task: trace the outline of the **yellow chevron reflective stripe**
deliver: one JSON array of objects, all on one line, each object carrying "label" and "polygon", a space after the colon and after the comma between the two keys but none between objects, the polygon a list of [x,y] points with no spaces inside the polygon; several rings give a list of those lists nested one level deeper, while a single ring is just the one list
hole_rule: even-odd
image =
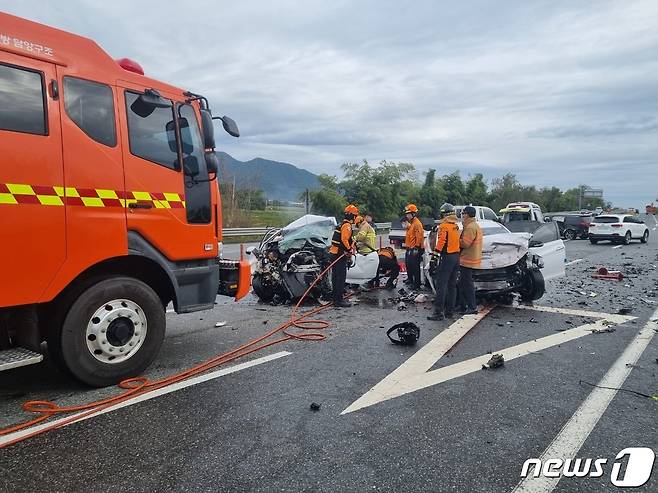
[{"label": "yellow chevron reflective stripe", "polygon": [[24,204],[50,206],[62,206],[66,205],[73,206],[96,207],[128,207],[130,203],[145,202],[151,203],[156,209],[185,209],[184,197],[177,193],[169,192],[128,191],[104,189],[90,189],[74,187],[49,186],[9,183],[0,183],[0,205],[15,205]]}]

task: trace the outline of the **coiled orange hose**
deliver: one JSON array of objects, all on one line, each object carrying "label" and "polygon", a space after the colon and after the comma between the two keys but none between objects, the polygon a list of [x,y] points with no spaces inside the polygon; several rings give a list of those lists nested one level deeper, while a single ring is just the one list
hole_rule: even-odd
[{"label": "coiled orange hose", "polygon": [[[27,434],[0,445],[1,449],[79,420],[134,397],[179,382],[207,371],[221,365],[274,345],[290,340],[320,341],[325,339],[326,335],[316,332],[304,332],[313,330],[318,331],[326,328],[331,324],[324,320],[307,318],[328,308],[331,303],[319,306],[298,316],[298,310],[310,291],[331,268],[339,260],[346,254],[342,254],[321,272],[294,306],[289,319],[261,336],[225,353],[213,357],[195,366],[176,374],[154,381],[142,376],[125,379],[117,385],[126,391],[112,397],[80,405],[62,407],[51,401],[26,401],[22,407],[26,412],[41,414],[38,417],[0,430],[1,437],[39,424],[58,414],[66,414],[82,411],[86,411]],[[280,332],[284,335],[276,339],[263,342]],[[293,333],[288,330],[294,326],[303,332]]]}]

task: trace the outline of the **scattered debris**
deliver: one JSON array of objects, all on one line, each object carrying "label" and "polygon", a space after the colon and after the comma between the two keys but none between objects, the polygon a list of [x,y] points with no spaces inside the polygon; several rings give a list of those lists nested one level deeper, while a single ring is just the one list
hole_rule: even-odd
[{"label": "scattered debris", "polygon": [[532,318],[528,321],[531,323],[540,323],[534,318]]},{"label": "scattered debris", "polygon": [[215,325],[215,327],[222,327],[226,325],[228,323],[225,321],[220,321],[222,322],[217,322]]},{"label": "scattered debris", "polygon": [[596,328],[592,329],[591,332],[595,334],[607,333],[611,333],[616,331],[616,329],[612,327],[607,327],[603,328],[600,328],[602,329]]},{"label": "scattered debris", "polygon": [[418,294],[414,299],[414,302],[417,303],[424,303],[428,301],[428,297],[427,294],[421,293],[422,294]]},{"label": "scattered debris", "polygon": [[407,305],[403,302],[402,301],[398,303],[397,308],[398,311],[403,311],[408,309]]},{"label": "scattered debris", "polygon": [[615,323],[611,321],[607,320],[603,320],[601,323],[605,326],[607,327],[615,325]]},{"label": "scattered debris", "polygon": [[624,275],[619,271],[610,271],[604,267],[599,267],[596,274],[593,274],[592,277],[596,279],[615,280],[620,281],[624,279]]},{"label": "scattered debris", "polygon": [[617,314],[624,315],[626,315],[632,312],[632,308],[630,307],[622,307],[624,308],[620,308],[617,312]]},{"label": "scattered debris", "polygon": [[317,402],[312,402],[310,405],[310,410],[313,411],[319,411],[321,407],[321,404],[315,403]]},{"label": "scattered debris", "polygon": [[598,294],[594,292],[590,292],[589,297],[593,298],[597,296],[598,296]]},{"label": "scattered debris", "polygon": [[487,363],[482,365],[482,369],[484,370],[498,368],[504,366],[504,358],[502,354],[497,353],[492,356]]}]

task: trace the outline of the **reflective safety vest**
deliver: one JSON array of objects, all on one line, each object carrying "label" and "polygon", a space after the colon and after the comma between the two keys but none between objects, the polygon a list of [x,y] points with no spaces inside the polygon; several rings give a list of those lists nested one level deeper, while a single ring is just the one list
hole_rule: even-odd
[{"label": "reflective safety vest", "polygon": [[337,225],[333,233],[330,250],[328,251],[332,254],[337,254],[352,250],[354,243],[352,236],[351,222],[346,219],[339,225]]}]

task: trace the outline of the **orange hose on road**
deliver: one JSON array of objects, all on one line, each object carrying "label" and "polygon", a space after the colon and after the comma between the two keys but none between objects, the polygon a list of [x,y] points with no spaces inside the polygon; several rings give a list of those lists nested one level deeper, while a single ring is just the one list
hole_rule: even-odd
[{"label": "orange hose on road", "polygon": [[[52,401],[28,401],[23,404],[24,411],[40,414],[37,418],[0,430],[1,437],[39,424],[58,414],[65,414],[82,411],[87,411],[73,416],[0,445],[0,449],[4,448],[92,415],[141,394],[168,386],[268,347],[290,340],[304,340],[319,341],[327,337],[322,333],[304,332],[291,333],[287,330],[295,326],[303,331],[322,330],[330,325],[328,321],[308,318],[331,306],[331,303],[322,305],[297,316],[298,309],[311,290],[317,283],[345,254],[343,254],[322,271],[295,305],[291,313],[290,319],[260,336],[232,350],[214,357],[182,372],[151,382],[145,377],[136,377],[125,379],[117,385],[126,391],[113,397],[81,405],[61,407]],[[263,342],[281,331],[283,336],[271,341]]]}]

